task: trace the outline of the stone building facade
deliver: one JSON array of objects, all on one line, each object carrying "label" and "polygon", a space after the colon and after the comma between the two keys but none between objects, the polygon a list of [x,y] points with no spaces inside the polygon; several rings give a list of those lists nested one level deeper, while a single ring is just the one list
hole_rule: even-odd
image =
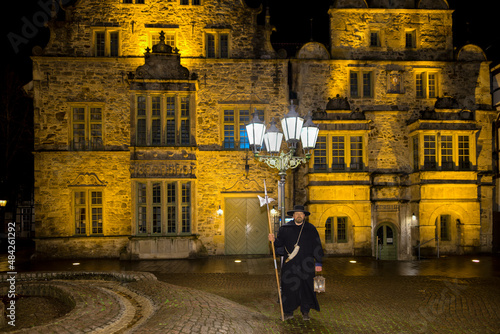
[{"label": "stone building facade", "polygon": [[[292,96],[301,115],[312,112],[314,121],[320,128],[318,143],[308,164],[288,174],[286,206],[301,202],[308,206],[328,254],[377,256],[382,259],[410,259],[418,254],[491,252],[493,196],[494,192],[492,123],[496,120],[489,89],[489,64],[480,48],[469,44],[455,51],[451,37],[452,13],[445,1],[336,1],[330,9],[330,50],[320,43],[306,43],[294,58],[283,58],[271,45],[272,24],[268,12],[250,7],[242,0],[81,0],[64,9],[64,18],[50,22],[51,39],[45,49],[36,49],[33,58],[33,92],[35,112],[35,206],[38,256],[66,257],[175,258],[202,255],[229,254],[269,254],[267,212],[259,206],[257,195],[263,196],[265,179],[270,197],[277,198],[277,173],[256,161],[249,152],[244,126],[255,111],[266,123],[287,113]],[[265,24],[256,23],[260,14]]]}]

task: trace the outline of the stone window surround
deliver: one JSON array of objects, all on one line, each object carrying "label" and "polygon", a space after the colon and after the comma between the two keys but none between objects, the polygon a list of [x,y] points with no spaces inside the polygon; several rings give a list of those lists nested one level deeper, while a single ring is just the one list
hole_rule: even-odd
[{"label": "stone window surround", "polygon": [[[368,46],[371,48],[379,48],[384,46],[382,35],[382,30],[378,28],[370,28],[368,32]],[[376,37],[375,44],[373,42],[373,38]]]},{"label": "stone window surround", "polygon": [[[350,69],[348,73],[348,93],[351,98],[356,99],[370,99],[375,97],[375,71],[372,69],[357,68],[355,69]],[[363,74],[368,73],[370,74],[370,92],[369,96],[365,96],[363,92],[363,87],[364,83]],[[351,76],[353,73],[357,73],[357,91],[358,96],[351,96]]]},{"label": "stone window surround", "polygon": [[[430,168],[426,168],[424,162],[424,136],[435,136],[435,151],[436,168],[431,170],[441,170],[442,166],[441,157],[442,151],[440,138],[443,136],[452,136],[452,152],[454,166],[453,170],[472,170],[474,165],[476,167],[476,148],[475,135],[476,131],[468,132],[461,131],[425,130],[420,130],[411,136],[410,143],[414,143],[414,139],[417,138],[419,166],[415,169],[415,163],[414,159],[410,159],[411,163],[413,169],[423,171]],[[465,136],[469,138],[469,158],[470,168],[465,168],[459,166],[459,136]],[[414,144],[411,144],[411,157],[416,157],[416,154]],[[445,170],[449,172],[449,169]]]},{"label": "stone window surround", "polygon": [[121,28],[117,26],[111,25],[97,25],[91,27],[91,39],[92,37],[91,46],[92,44],[91,52],[92,56],[97,57],[101,57],[96,55],[97,49],[96,42],[97,44],[96,34],[99,32],[105,32],[105,55],[102,57],[114,57],[116,55],[111,56],[110,43],[110,35],[113,33],[118,33],[118,53],[116,56],[121,56],[122,53],[121,50],[122,45],[121,40]]},{"label": "stone window surround", "polygon": [[[192,235],[194,232],[193,222],[195,221],[195,202],[196,186],[194,180],[188,179],[175,179],[177,178],[167,179],[146,178],[144,179],[133,179],[132,186],[132,194],[133,209],[132,216],[134,221],[132,223],[132,235],[139,236],[159,235],[172,236]],[[176,183],[175,197],[176,233],[168,233],[167,224],[167,195],[167,183]],[[161,208],[161,233],[153,233],[153,184],[160,183],[161,187],[161,202],[159,205]],[[146,214],[146,233],[139,233],[138,227],[139,219],[138,184],[146,184]],[[189,232],[182,232],[182,210],[183,204],[181,199],[182,193],[182,184],[190,183],[189,222]]]},{"label": "stone window surround", "polygon": [[[139,96],[146,96],[146,144],[141,146],[192,146],[193,144],[191,139],[194,133],[193,125],[195,114],[195,108],[196,104],[195,99],[195,94],[192,92],[177,92],[163,91],[153,92],[149,91],[144,94],[138,93],[133,94],[133,128],[131,132],[132,136],[132,146],[139,146],[137,140],[137,118],[137,100]],[[158,145],[152,145],[152,96],[161,96],[161,113],[160,117],[161,121],[161,143]],[[171,97],[175,97],[175,124],[176,128],[175,139],[175,144],[171,145],[166,143],[166,119],[166,100],[167,96]],[[190,140],[189,144],[181,144],[181,121],[182,119],[180,110],[182,97],[189,97],[189,114],[188,118],[189,124],[189,132]]]},{"label": "stone window surround", "polygon": [[[220,45],[220,38],[222,34],[228,35],[228,53],[227,58],[231,58],[232,41],[231,34],[231,29],[227,28],[205,28],[204,30],[203,43],[204,57],[210,59],[226,59],[226,57],[222,58],[220,54],[221,54]],[[215,58],[208,57],[208,44],[207,40],[209,34],[215,35]]]},{"label": "stone window surround", "polygon": [[[68,134],[69,141],[68,146],[70,150],[76,150],[74,143],[73,112],[74,108],[85,108],[85,135],[86,143],[89,143],[83,150],[103,150],[105,146],[105,123],[104,103],[98,102],[80,102],[78,103],[71,103],[69,106],[68,129],[69,129]],[[102,142],[100,146],[93,149],[90,143],[90,137],[91,132],[90,123],[90,110],[93,108],[101,108],[101,134]],[[78,150],[82,150],[81,148]]]},{"label": "stone window surround", "polygon": [[[73,223],[73,230],[74,236],[87,236],[104,235],[104,204],[105,194],[104,187],[99,187],[85,186],[83,187],[73,187],[71,194],[71,220]],[[76,193],[78,193],[82,191],[85,195],[85,221],[85,233],[77,233],[77,212]],[[101,222],[102,230],[101,232],[93,233],[92,218],[93,215],[92,210],[94,208],[101,208]],[[93,205],[92,200],[92,192],[99,192],[101,195],[101,203]]]},{"label": "stone window surround", "polygon": [[[246,104],[223,104],[220,109],[220,118],[221,122],[220,131],[220,144],[221,148],[231,150],[246,149],[242,148],[236,147],[236,143],[239,143],[240,138],[238,129],[241,124],[239,123],[239,119],[236,118],[236,111],[245,110],[249,110],[249,119],[252,120],[253,114],[256,110],[263,113],[263,119],[260,120],[264,121],[267,125],[267,114],[268,114],[264,105]],[[234,123],[235,144],[235,148],[225,148],[225,125],[229,123],[225,122],[225,110],[231,110],[235,111],[235,116]]]},{"label": "stone window surround", "polygon": [[[331,244],[336,243],[348,243],[349,239],[349,234],[351,224],[348,216],[344,215],[334,216],[328,217],[325,223],[325,243]],[[345,229],[344,231],[345,235],[345,239],[338,240],[338,236],[339,232],[338,227],[338,223],[340,218],[346,218],[345,225]],[[331,239],[329,240],[326,238],[328,231],[331,233]]]},{"label": "stone window surround", "polygon": [[[415,87],[415,95],[417,99],[434,99],[434,101],[438,97],[443,95],[441,91],[441,81],[442,83],[441,75],[441,71],[438,69],[431,69],[425,68],[427,69],[414,69]],[[435,91],[434,96],[429,96],[429,78],[430,73],[435,75]],[[424,75],[422,79],[423,80],[422,85],[422,89],[425,89],[425,92],[423,92],[423,96],[418,96],[418,75]]]},{"label": "stone window surround", "polygon": [[[314,169],[314,157],[315,153],[313,148],[311,160],[309,162],[309,172],[351,172],[366,171],[368,164],[367,148],[368,140],[368,130],[348,131],[338,131],[328,130],[326,131],[320,130],[318,137],[326,137],[326,162],[327,168],[323,170]],[[344,137],[344,158],[345,168],[340,170],[332,169],[332,137],[335,136]],[[359,169],[355,169],[351,170],[351,137],[358,137],[362,136],[362,162],[363,166]]]},{"label": "stone window surround", "polygon": [[[406,49],[417,49],[419,44],[419,34],[417,29],[415,28],[408,28],[404,30],[403,40],[402,38],[404,45],[402,46]],[[406,40],[407,42],[407,35],[410,34],[412,39],[411,44],[411,46],[408,46]]]}]

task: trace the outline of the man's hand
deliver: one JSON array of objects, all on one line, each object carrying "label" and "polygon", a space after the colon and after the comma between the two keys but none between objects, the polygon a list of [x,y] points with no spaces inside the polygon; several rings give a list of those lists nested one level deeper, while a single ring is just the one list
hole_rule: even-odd
[{"label": "man's hand", "polygon": [[315,271],[317,272],[321,272],[322,270],[322,266],[315,266]]},{"label": "man's hand", "polygon": [[274,234],[270,233],[268,236],[268,239],[270,242],[274,242],[275,240]]}]

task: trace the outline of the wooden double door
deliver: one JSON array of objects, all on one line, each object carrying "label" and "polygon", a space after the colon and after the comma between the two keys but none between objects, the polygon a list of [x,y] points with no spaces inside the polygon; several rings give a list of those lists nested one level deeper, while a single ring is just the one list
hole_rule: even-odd
[{"label": "wooden double door", "polygon": [[268,232],[267,210],[266,206],[260,207],[258,199],[256,195],[255,198],[225,198],[225,251],[226,255],[243,254],[269,254],[270,251],[268,237]]}]

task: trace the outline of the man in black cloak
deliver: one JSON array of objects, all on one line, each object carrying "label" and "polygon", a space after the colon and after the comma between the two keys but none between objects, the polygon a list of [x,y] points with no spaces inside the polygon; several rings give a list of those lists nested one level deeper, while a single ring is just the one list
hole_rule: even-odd
[{"label": "man in black cloak", "polygon": [[281,270],[281,284],[284,319],[288,320],[293,318],[293,313],[296,308],[300,307],[304,320],[310,320],[309,315],[309,309],[321,310],[314,289],[314,281],[315,271],[322,271],[322,258],[324,254],[318,232],[315,226],[305,221],[305,217],[311,214],[304,210],[303,206],[296,205],[292,211],[287,212],[287,214],[293,216],[293,220],[281,226],[275,239],[274,234],[269,234],[269,239],[274,245],[277,254],[284,254],[284,259]]}]

